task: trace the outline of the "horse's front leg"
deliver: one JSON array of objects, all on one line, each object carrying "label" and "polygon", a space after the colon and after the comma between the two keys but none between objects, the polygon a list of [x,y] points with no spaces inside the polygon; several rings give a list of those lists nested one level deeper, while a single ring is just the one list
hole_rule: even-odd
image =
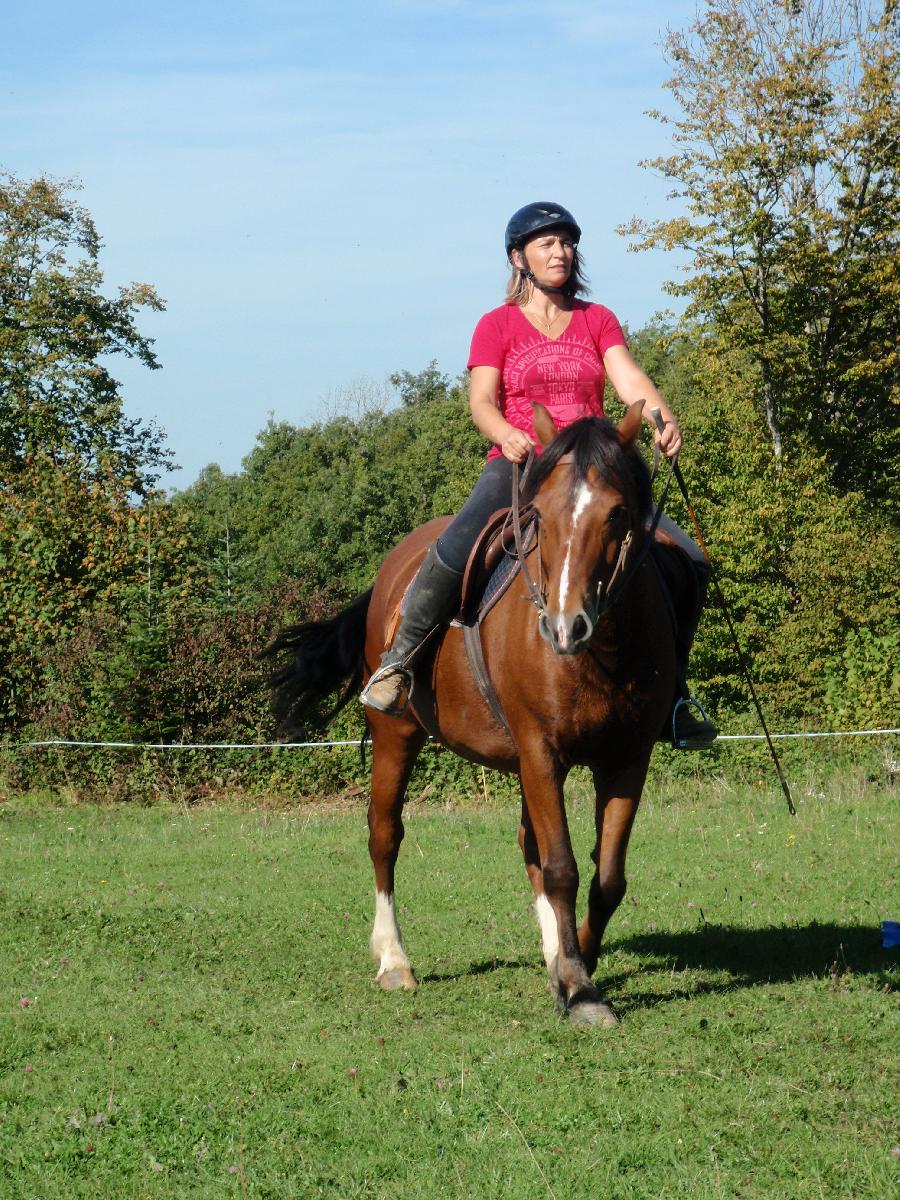
[{"label": "horse's front leg", "polygon": [[559,940],[556,916],[545,893],[539,853],[523,792],[521,806],[521,817],[518,841],[534,896],[534,907],[541,934],[542,948],[552,992],[556,995],[558,988],[558,954]]},{"label": "horse's front leg", "polygon": [[581,953],[588,971],[592,976],[596,968],[602,936],[610,919],[624,897],[626,890],[625,862],[629,838],[638,807],[650,757],[608,779],[598,769],[593,772],[596,795],[596,840],[593,857],[596,869],[590,885],[587,915],[579,930],[578,936]]},{"label": "horse's front leg", "polygon": [[412,718],[390,718],[373,712],[368,718],[373,736],[373,762],[370,805],[368,810],[369,850],[374,869],[376,888],[375,916],[370,945],[371,952],[378,965],[376,980],[384,990],[414,989],[417,985],[409,960],[404,950],[396,914],[394,890],[395,867],[404,833],[402,812],[407,784],[416,758],[427,737]]},{"label": "horse's front leg", "polygon": [[[538,750],[522,756],[520,774],[524,801],[521,840],[528,870],[536,892],[535,907],[541,926],[545,957],[561,1008],[578,1024],[613,1024],[616,1019],[610,1007],[592,982],[581,955],[576,928],[575,908],[578,886],[578,872],[570,839],[563,798],[563,776],[554,760],[545,752]],[[539,864],[528,860],[532,837]]]}]

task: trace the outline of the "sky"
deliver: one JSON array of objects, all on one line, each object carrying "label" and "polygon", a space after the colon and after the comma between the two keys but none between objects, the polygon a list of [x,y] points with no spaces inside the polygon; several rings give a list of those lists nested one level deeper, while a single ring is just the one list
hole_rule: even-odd
[{"label": "sky", "polygon": [[564,204],[578,218],[591,293],[634,329],[673,304],[662,285],[678,275],[678,264],[662,252],[632,254],[615,228],[635,215],[651,218],[675,215],[666,183],[638,161],[671,152],[670,132],[646,111],[671,108],[662,43],[668,29],[686,29],[696,17],[698,0],[558,0],[553,4],[491,0],[224,0],[114,0],[34,0],[5,10],[0,55],[0,169],[25,179],[43,175],[79,181],[78,202],[90,211],[102,236],[105,291],[136,281],[153,283],[167,304],[164,314],[139,313],[139,329],[154,338],[161,371],[115,359],[128,413],[162,426],[181,469],[163,479],[167,488],[186,488],[209,462],[235,472],[269,419],[306,426],[368,397],[384,397],[390,372],[421,370],[432,361],[454,378],[463,370],[477,317],[501,302],[507,274],[502,232],[512,211],[536,199]]}]

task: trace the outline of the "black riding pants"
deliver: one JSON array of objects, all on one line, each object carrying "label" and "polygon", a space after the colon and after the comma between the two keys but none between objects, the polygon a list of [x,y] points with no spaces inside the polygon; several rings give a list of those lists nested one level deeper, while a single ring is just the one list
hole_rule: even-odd
[{"label": "black riding pants", "polygon": [[436,544],[439,557],[450,568],[461,573],[465,570],[469,555],[478,535],[491,515],[499,509],[510,506],[512,495],[513,464],[503,456],[487,462],[469,497],[451,524],[438,539]]}]

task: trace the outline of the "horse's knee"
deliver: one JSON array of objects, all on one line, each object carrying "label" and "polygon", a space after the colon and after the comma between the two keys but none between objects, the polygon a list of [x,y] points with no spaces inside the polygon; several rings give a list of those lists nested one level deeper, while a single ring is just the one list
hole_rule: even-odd
[{"label": "horse's knee", "polygon": [[561,896],[574,898],[577,893],[579,881],[579,873],[573,857],[556,860],[551,860],[542,865],[542,871],[544,890],[548,896]]},{"label": "horse's knee", "polygon": [[369,836],[368,845],[370,856],[373,861],[382,860],[396,861],[404,834],[403,820],[373,817],[370,812],[369,819]]}]

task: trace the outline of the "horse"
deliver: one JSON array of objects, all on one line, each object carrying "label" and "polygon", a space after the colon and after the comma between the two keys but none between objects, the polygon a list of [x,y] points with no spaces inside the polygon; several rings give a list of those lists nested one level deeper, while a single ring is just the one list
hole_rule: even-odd
[{"label": "horse", "polygon": [[[377,965],[376,981],[384,989],[415,989],[417,982],[402,942],[395,901],[395,866],[404,832],[402,810],[413,765],[429,735],[468,761],[519,776],[521,800],[518,840],[531,886],[550,987],[561,1013],[580,1025],[613,1025],[618,1020],[611,1003],[593,980],[603,933],[626,891],[625,855],[652,752],[670,708],[676,684],[673,622],[648,545],[652,539],[650,474],[637,445],[643,404],[632,404],[617,427],[602,418],[583,418],[558,433],[545,409],[535,404],[535,433],[544,450],[536,459],[522,499],[534,506],[539,534],[537,581],[522,570],[481,624],[483,655],[505,722],[488,706],[468,664],[462,629],[453,625],[435,631],[414,666],[415,684],[407,709],[399,718],[366,709],[372,749],[368,847],[375,874],[375,911],[370,948]],[[276,712],[296,727],[329,696],[343,689],[334,712],[349,700],[375,668],[394,630],[402,596],[428,548],[451,518],[438,518],[416,529],[388,554],[372,588],[331,620],[300,624],[282,632],[267,652],[290,651],[291,661],[272,677]],[[584,921],[575,924],[579,876],[566,819],[563,783],[575,764],[590,768],[596,793],[593,869]]]}]

